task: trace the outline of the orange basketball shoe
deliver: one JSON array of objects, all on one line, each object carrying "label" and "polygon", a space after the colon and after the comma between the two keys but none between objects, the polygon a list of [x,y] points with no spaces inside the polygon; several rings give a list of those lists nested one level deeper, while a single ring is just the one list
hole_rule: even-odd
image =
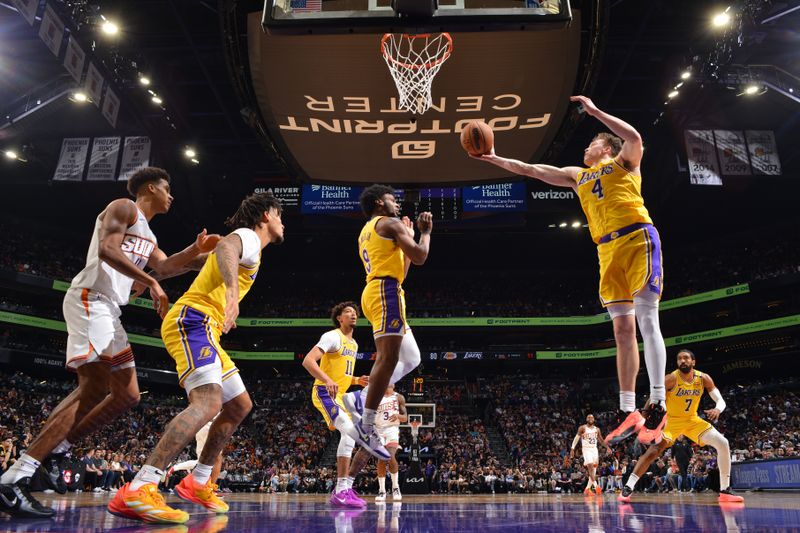
[{"label": "orange basketball shoe", "polygon": [[744,499],[740,496],[733,494],[730,487],[719,492],[718,502],[723,503],[743,503]]},{"label": "orange basketball shoe", "polygon": [[598,495],[602,495],[603,491],[600,485],[598,483],[595,488],[595,493]]},{"label": "orange basketball shoe", "polygon": [[152,523],[175,524],[183,524],[189,520],[189,514],[182,510],[172,508],[166,505],[163,497],[155,484],[147,484],[135,491],[130,489],[130,483],[126,483],[123,487],[118,490],[114,497],[109,503],[107,508],[110,513],[122,517]]},{"label": "orange basketball shoe", "polygon": [[218,497],[215,492],[215,484],[209,480],[205,485],[200,485],[194,481],[193,475],[189,474],[175,487],[176,493],[184,500],[201,505],[206,508],[217,513],[227,513],[229,509],[228,504]]},{"label": "orange basketball shoe", "polygon": [[619,425],[605,437],[606,444],[613,446],[631,437],[640,431],[645,424],[646,420],[637,409],[632,412],[627,414],[623,411],[619,411],[618,416]]}]

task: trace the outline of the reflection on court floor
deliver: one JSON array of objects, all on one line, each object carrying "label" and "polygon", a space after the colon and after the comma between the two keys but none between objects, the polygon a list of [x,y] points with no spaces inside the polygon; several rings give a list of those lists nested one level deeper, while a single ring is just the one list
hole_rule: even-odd
[{"label": "reflection on court floor", "polygon": [[633,504],[619,505],[612,495],[590,497],[545,495],[405,496],[403,501],[376,505],[372,503],[364,510],[343,510],[331,508],[325,495],[291,495],[227,494],[226,499],[231,505],[230,514],[215,516],[170,496],[167,500],[191,513],[191,520],[184,526],[161,526],[145,525],[110,515],[105,510],[109,495],[82,494],[41,498],[59,511],[54,520],[23,520],[0,516],[0,531],[19,532],[143,532],[147,531],[205,533],[228,532],[289,532],[298,533],[326,531],[345,533],[366,531],[389,532],[422,532],[437,531],[482,532],[579,531],[598,532],[625,531],[740,532],[800,529],[800,510],[797,496],[789,494],[748,494],[744,505],[718,506],[715,494],[657,495],[640,495]]}]

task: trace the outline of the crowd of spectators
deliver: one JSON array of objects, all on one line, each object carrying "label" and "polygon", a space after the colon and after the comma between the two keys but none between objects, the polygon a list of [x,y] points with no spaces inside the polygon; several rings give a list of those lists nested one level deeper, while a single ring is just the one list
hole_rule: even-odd
[{"label": "crowd of spectators", "polygon": [[[596,294],[596,267],[592,264],[578,270],[567,270],[540,264],[534,277],[527,270],[501,269],[492,272],[493,283],[473,283],[484,273],[470,271],[467,264],[456,272],[442,272],[429,268],[424,276],[411,276],[407,281],[410,314],[417,317],[479,316],[546,316],[588,314],[600,312]],[[753,231],[752,235],[732,235],[707,243],[687,245],[670,251],[664,267],[668,273],[668,297],[678,297],[731,285],[800,272],[800,237]],[[363,274],[359,271],[333,271],[329,270],[312,272],[272,272],[261,281],[242,304],[242,316],[275,317],[325,317],[333,301],[356,299],[362,288]],[[6,237],[0,245],[0,270],[25,273],[68,281],[82,268],[85,260],[85,249],[74,246],[74,239],[57,239],[52,234],[8,220],[0,221],[0,229]],[[191,275],[164,281],[164,287],[173,301],[189,286]]]}]

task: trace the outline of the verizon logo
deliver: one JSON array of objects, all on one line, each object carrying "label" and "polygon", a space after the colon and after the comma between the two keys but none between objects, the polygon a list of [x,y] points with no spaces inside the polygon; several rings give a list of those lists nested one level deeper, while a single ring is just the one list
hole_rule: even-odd
[{"label": "verizon logo", "polygon": [[570,190],[562,191],[549,190],[547,191],[535,191],[531,192],[531,197],[535,200],[561,200],[574,199],[575,197],[574,192]]}]

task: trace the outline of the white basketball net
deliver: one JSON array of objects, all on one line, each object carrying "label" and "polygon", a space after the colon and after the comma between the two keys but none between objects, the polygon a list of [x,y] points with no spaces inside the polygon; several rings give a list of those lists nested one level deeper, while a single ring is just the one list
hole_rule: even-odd
[{"label": "white basketball net", "polygon": [[433,80],[441,67],[451,54],[453,47],[452,39],[449,33],[415,34],[385,34],[381,42],[381,52],[395,82],[399,96],[399,108],[415,114],[422,114],[432,106],[431,88]]},{"label": "white basketball net", "polygon": [[414,441],[416,441],[419,433],[420,425],[421,427],[421,422],[411,421],[410,424],[412,437]]}]

